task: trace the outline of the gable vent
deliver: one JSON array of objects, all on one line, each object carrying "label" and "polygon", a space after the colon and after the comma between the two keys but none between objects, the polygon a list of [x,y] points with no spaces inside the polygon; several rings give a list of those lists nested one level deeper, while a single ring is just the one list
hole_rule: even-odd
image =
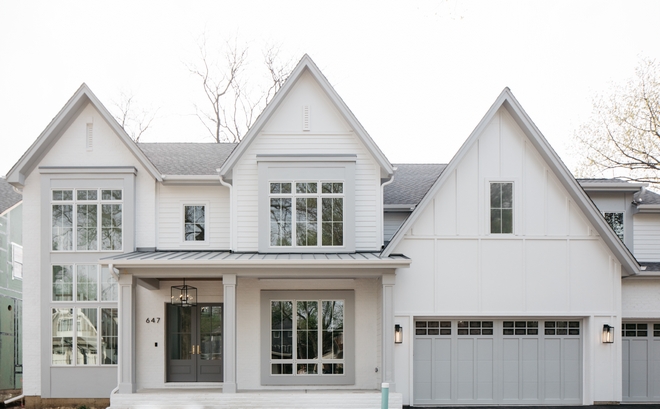
[{"label": "gable vent", "polygon": [[303,131],[309,131],[310,129],[310,107],[309,105],[305,105],[304,107],[303,105]]},{"label": "gable vent", "polygon": [[86,126],[86,145],[87,151],[92,151],[93,149],[93,123],[87,123]]}]

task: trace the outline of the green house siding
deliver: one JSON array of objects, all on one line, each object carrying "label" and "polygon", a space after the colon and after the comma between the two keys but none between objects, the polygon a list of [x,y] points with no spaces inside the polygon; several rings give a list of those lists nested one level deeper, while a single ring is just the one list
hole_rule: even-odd
[{"label": "green house siding", "polygon": [[22,389],[22,353],[21,330],[22,288],[22,280],[13,278],[12,242],[22,246],[22,204],[10,210],[0,217],[0,389]]}]

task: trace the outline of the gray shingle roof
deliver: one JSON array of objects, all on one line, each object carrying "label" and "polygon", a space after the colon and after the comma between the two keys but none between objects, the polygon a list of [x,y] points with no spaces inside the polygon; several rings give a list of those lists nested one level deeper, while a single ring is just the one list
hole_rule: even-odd
[{"label": "gray shingle roof", "polygon": [[618,183],[629,183],[626,180],[617,178],[577,178],[576,180],[580,183],[584,182],[593,183],[601,183],[605,184]]},{"label": "gray shingle roof", "polygon": [[236,143],[139,143],[138,145],[148,158],[163,175],[217,175],[216,169],[220,168],[237,145]]},{"label": "gray shingle roof", "polygon": [[22,195],[15,192],[13,188],[4,178],[0,178],[0,214],[4,212],[22,200]]},{"label": "gray shingle roof", "polygon": [[634,201],[639,204],[660,204],[660,194],[654,192],[647,189],[642,189],[641,191],[634,194]]},{"label": "gray shingle roof", "polygon": [[446,167],[446,164],[392,164],[396,169],[394,175],[394,181],[390,184],[385,186],[384,191],[384,205],[418,205],[423,198]]}]

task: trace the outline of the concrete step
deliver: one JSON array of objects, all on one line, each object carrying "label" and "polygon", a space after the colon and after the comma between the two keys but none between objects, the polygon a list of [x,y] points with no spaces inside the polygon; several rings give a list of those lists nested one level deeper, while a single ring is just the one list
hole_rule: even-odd
[{"label": "concrete step", "polygon": [[[194,390],[151,389],[133,394],[115,394],[111,396],[111,405],[108,409],[167,409],[171,408],[194,409],[340,409],[381,409],[381,391],[280,391],[240,392],[232,394],[225,394],[220,391]],[[389,409],[402,409],[402,395],[398,393],[389,393]]]}]

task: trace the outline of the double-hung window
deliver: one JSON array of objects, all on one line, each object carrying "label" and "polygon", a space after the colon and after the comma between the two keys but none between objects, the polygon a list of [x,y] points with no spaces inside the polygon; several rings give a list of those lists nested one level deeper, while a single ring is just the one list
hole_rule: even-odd
[{"label": "double-hung window", "polygon": [[513,182],[490,182],[490,233],[495,234],[509,234],[513,233]]},{"label": "double-hung window", "polygon": [[52,251],[122,251],[122,229],[123,225],[122,190],[118,189],[63,189],[52,191],[51,203],[52,217]]},{"label": "double-hung window", "polygon": [[285,181],[285,182],[269,182],[270,247],[327,247],[344,245],[344,182],[322,181]]},{"label": "double-hung window", "polygon": [[51,351],[51,365],[76,366],[103,365],[117,365],[118,343],[118,333],[117,284],[108,269],[101,269],[95,264],[61,264],[52,266]]}]

